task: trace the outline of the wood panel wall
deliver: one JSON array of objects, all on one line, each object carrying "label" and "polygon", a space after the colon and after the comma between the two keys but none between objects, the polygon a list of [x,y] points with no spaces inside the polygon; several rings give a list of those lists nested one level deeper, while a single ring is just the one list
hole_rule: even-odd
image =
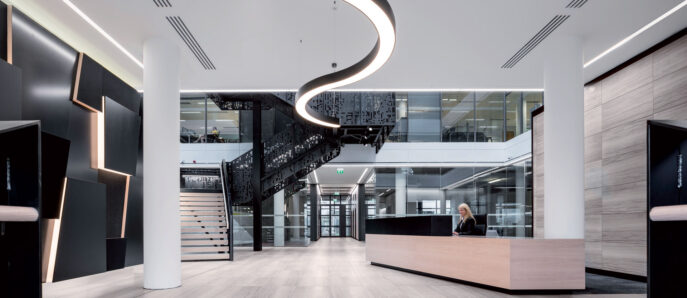
[{"label": "wood panel wall", "polygon": [[544,238],[544,154],[544,112],[533,115],[532,141],[533,140],[532,148],[533,170],[534,175],[533,180],[533,207],[533,234],[535,238]]},{"label": "wood panel wall", "polygon": [[647,161],[646,142],[647,120],[687,120],[687,36],[683,36],[627,66],[609,76],[585,86],[584,104],[585,116],[585,204],[586,212],[585,223],[586,267],[642,276],[646,276],[646,251]]}]

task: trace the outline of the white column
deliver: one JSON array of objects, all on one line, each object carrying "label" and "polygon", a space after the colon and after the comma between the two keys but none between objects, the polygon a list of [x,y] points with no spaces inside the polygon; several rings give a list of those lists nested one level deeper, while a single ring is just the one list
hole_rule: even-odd
[{"label": "white column", "polygon": [[407,205],[407,168],[396,168],[395,199],[395,214],[400,215],[406,214],[407,210],[406,211]]},{"label": "white column", "polygon": [[579,38],[567,36],[549,41],[549,45],[544,74],[544,85],[545,89],[544,98],[544,153],[545,197],[544,212],[545,238],[584,238],[584,145],[583,124],[584,120],[583,109],[583,61],[581,43]]},{"label": "white column", "polygon": [[155,38],[145,41],[144,48],[143,146],[145,175],[144,187],[144,289],[163,289],[181,286],[180,218],[179,211],[179,128],[180,124],[179,105],[180,92],[179,83],[179,51],[175,44],[163,39]]},{"label": "white column", "polygon": [[284,226],[285,221],[284,216],[285,212],[285,194],[283,189],[273,195],[274,201],[274,246],[277,247],[284,246],[285,239]]}]

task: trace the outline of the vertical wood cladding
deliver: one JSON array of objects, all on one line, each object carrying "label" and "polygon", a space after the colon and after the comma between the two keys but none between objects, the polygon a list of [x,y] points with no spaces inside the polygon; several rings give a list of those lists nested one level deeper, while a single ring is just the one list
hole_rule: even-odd
[{"label": "vertical wood cladding", "polygon": [[585,86],[585,202],[587,211],[585,221],[586,228],[585,237],[587,249],[587,267],[643,276],[647,276],[646,201],[647,157],[646,128],[648,120],[687,120],[687,36],[684,36],[608,76]]},{"label": "vertical wood cladding", "polygon": [[535,207],[533,211],[533,233],[535,238],[544,238],[544,171],[544,121],[545,113],[542,112],[532,117],[533,126],[532,127],[532,160],[534,177],[533,178],[533,201]]}]

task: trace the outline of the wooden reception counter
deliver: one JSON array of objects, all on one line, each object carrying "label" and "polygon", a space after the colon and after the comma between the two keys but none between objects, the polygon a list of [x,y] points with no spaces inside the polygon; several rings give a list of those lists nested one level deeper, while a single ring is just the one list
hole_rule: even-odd
[{"label": "wooden reception counter", "polygon": [[585,288],[585,252],[583,239],[544,239],[522,238],[487,238],[479,236],[429,236],[369,233],[366,236],[366,260],[374,264],[387,266],[490,286],[510,290],[573,290]]}]

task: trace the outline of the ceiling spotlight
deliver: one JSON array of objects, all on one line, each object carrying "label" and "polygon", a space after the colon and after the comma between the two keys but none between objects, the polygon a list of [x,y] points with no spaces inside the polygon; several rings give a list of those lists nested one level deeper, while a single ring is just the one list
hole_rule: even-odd
[{"label": "ceiling spotlight", "polygon": [[321,93],[331,89],[348,85],[368,77],[382,67],[388,60],[393,52],[396,43],[395,22],[393,11],[386,0],[344,0],[364,14],[373,24],[378,34],[377,42],[372,50],[365,58],[348,68],[313,79],[300,87],[296,95],[295,106],[296,112],[306,120],[322,126],[336,128],[340,127],[338,118],[328,116],[318,112],[307,105],[311,99]]},{"label": "ceiling spotlight", "polygon": [[369,132],[370,131],[373,131],[372,127],[368,127]]}]

